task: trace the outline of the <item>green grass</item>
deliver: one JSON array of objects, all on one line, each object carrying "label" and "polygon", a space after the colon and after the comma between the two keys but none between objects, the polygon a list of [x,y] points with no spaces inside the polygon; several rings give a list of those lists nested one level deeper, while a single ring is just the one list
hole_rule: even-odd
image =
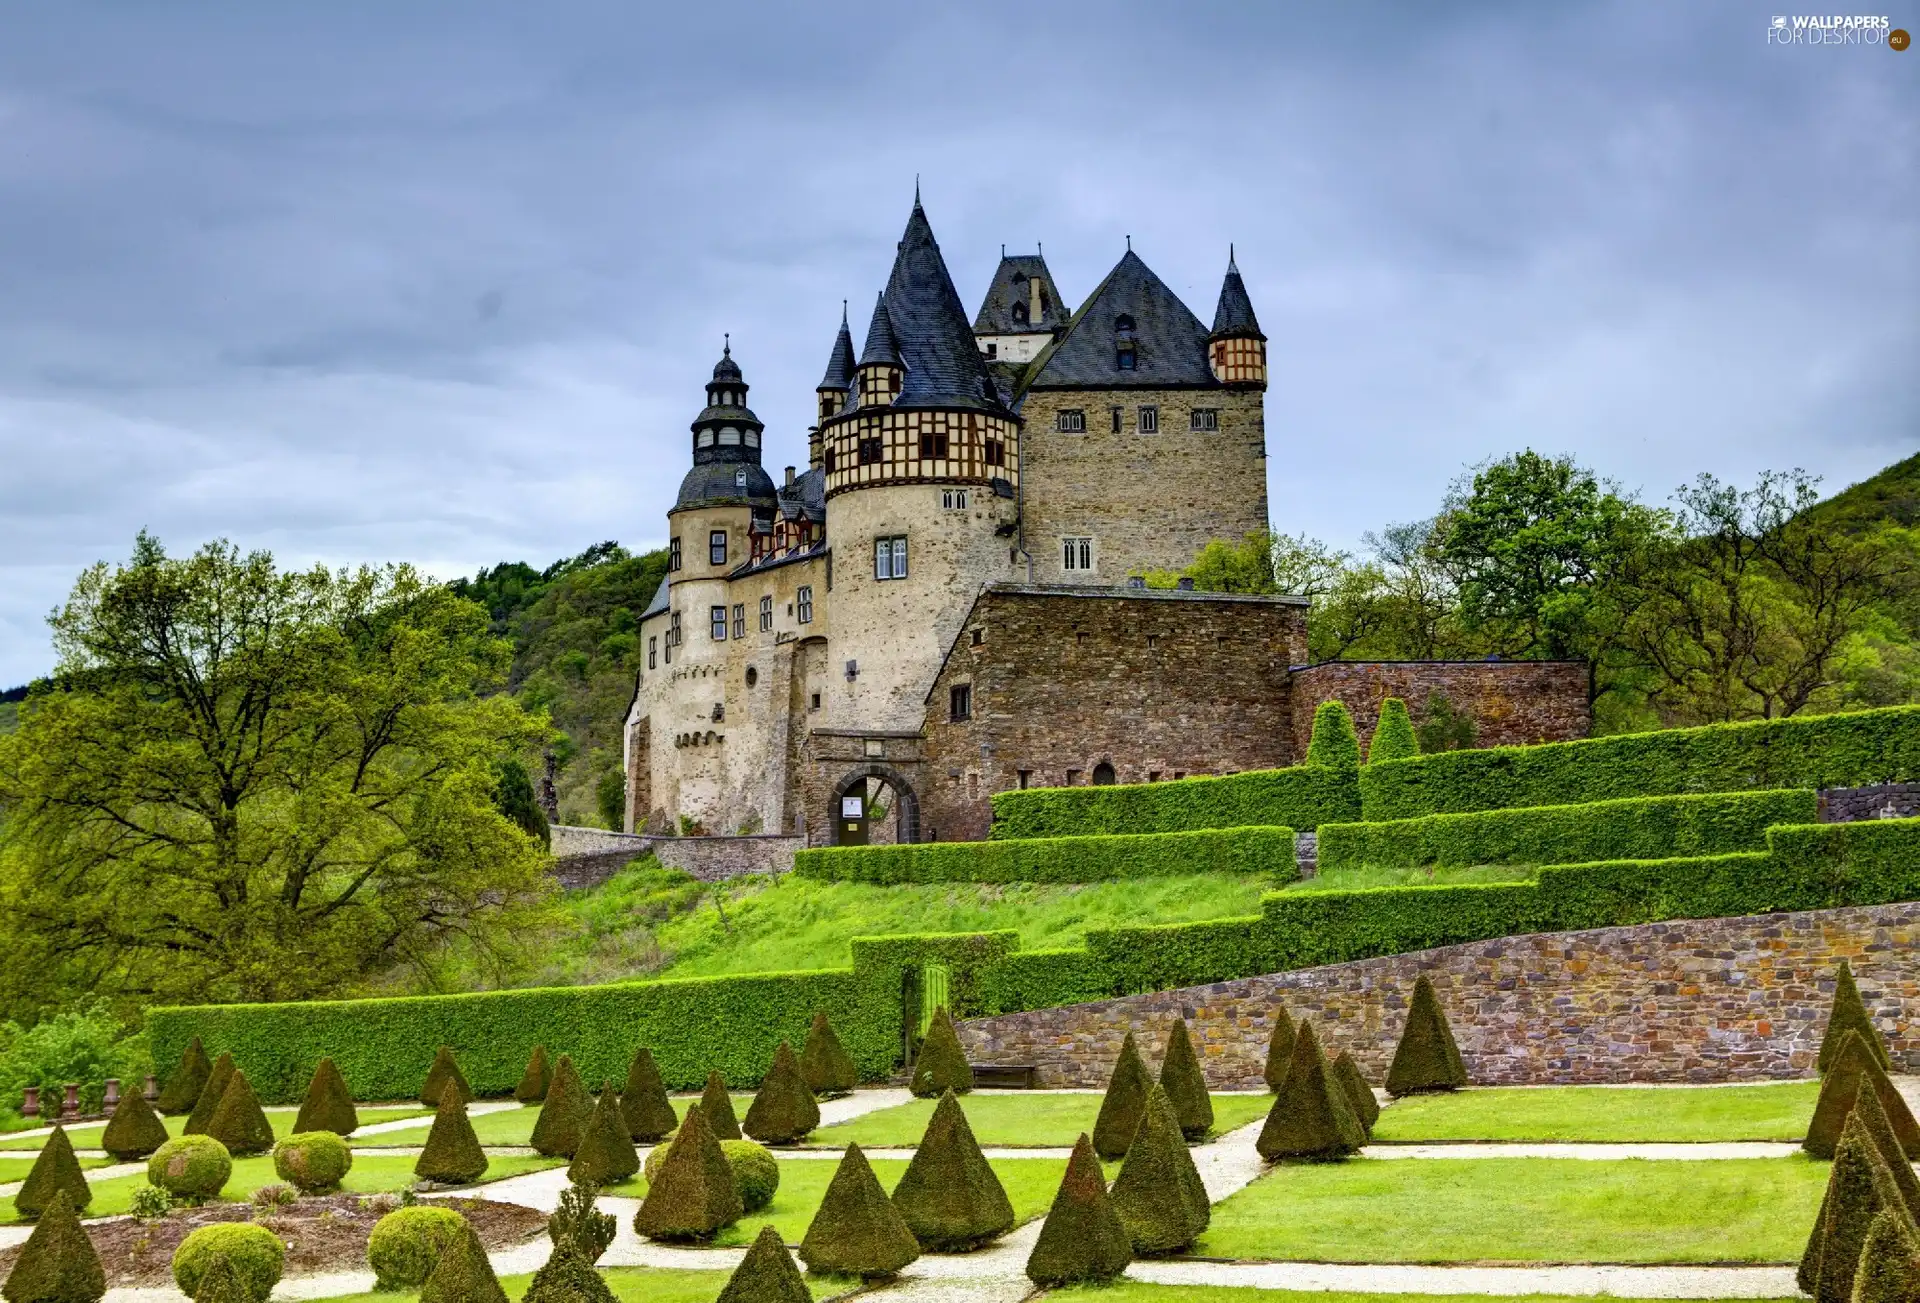
[{"label": "green grass", "polygon": [[[747,1216],[721,1232],[713,1243],[722,1246],[750,1244],[763,1225],[772,1224],[787,1244],[801,1242],[839,1163],[826,1159],[784,1159],[779,1161],[781,1180],[773,1202],[767,1208]],[[1053,1199],[1066,1167],[1065,1160],[1033,1158],[992,1160],[991,1165],[1003,1184],[1020,1222],[1045,1214]],[[906,1161],[899,1159],[875,1159],[870,1163],[881,1184],[890,1192],[908,1167]],[[642,1175],[606,1190],[606,1194],[627,1197],[644,1197],[648,1186]]]},{"label": "green grass", "polygon": [[1279,889],[1292,893],[1302,893],[1445,884],[1509,882],[1530,880],[1536,875],[1533,867],[1510,865],[1477,865],[1473,866],[1443,866],[1411,868],[1403,866],[1369,866],[1322,874],[1315,878],[1287,884]]},{"label": "green grass", "polygon": [[[363,1106],[358,1108],[358,1116],[362,1126],[414,1117],[431,1118],[432,1110],[418,1106]],[[105,1123],[97,1122],[67,1129],[68,1138],[76,1149],[98,1149]],[[286,1110],[269,1110],[266,1114],[277,1137],[287,1135],[297,1118],[297,1112]],[[46,1136],[0,1138],[0,1150],[39,1150],[44,1144]],[[187,1120],[185,1116],[172,1116],[163,1119],[170,1135],[179,1136]]]},{"label": "green grass", "polygon": [[[1123,1278],[1110,1285],[1081,1286],[1049,1291],[1045,1298],[1066,1303],[1255,1303],[1256,1295],[1283,1303],[1488,1303],[1487,1295],[1458,1295],[1372,1294],[1341,1292],[1260,1291],[1247,1287],[1152,1284]],[[1501,1296],[1501,1303],[1594,1303],[1593,1296],[1530,1295]],[[1730,1299],[1701,1303],[1731,1303]]]},{"label": "green grass", "polygon": [[[961,1103],[978,1142],[984,1146],[1023,1147],[1071,1147],[1082,1132],[1092,1133],[1103,1095],[1094,1093],[962,1096]],[[865,1115],[812,1133],[809,1144],[840,1147],[853,1142],[866,1147],[916,1146],[933,1111],[934,1100],[918,1100]],[[1213,1095],[1216,1135],[1228,1131],[1264,1116],[1271,1106],[1272,1096]]]},{"label": "green grass", "polygon": [[1817,1081],[1779,1084],[1688,1089],[1643,1089],[1604,1087],[1478,1088],[1450,1095],[1417,1096],[1399,1100],[1384,1109],[1373,1136],[1377,1142],[1456,1141],[1617,1142],[1797,1141],[1805,1135],[1818,1093]]},{"label": "green grass", "polygon": [[[24,1180],[37,1158],[30,1157],[0,1157],[0,1185]],[[94,1169],[109,1165],[113,1161],[109,1159],[79,1159],[80,1165],[83,1169]]]},{"label": "green grass", "polygon": [[[413,1156],[365,1156],[357,1158],[342,1184],[344,1190],[356,1193],[396,1191],[415,1183]],[[87,1218],[128,1212],[134,1192],[147,1183],[143,1173],[90,1182],[94,1194],[85,1212]],[[233,1173],[220,1198],[229,1201],[243,1201],[259,1186],[280,1183],[269,1156],[259,1156],[234,1160]],[[567,1160],[527,1157],[493,1157],[482,1181],[489,1182],[565,1164]],[[0,1202],[1,1222],[16,1221],[10,1201]]]},{"label": "green grass", "polygon": [[[481,1145],[507,1147],[528,1145],[540,1112],[539,1107],[522,1107],[476,1115],[470,1119]],[[423,1145],[433,1122],[430,1115],[423,1118],[419,1126],[350,1139],[350,1145],[357,1148],[404,1147]],[[737,1119],[743,1119],[753,1099],[752,1093],[731,1093]],[[683,1117],[688,1106],[698,1100],[697,1094],[672,1097],[671,1102],[677,1114]]]},{"label": "green grass", "polygon": [[[717,1264],[715,1270],[660,1269],[639,1267],[602,1268],[600,1274],[620,1303],[713,1303],[731,1275]],[[388,1292],[375,1292],[341,1296],[336,1303],[416,1303],[418,1291]],[[814,1299],[845,1293],[857,1283],[807,1276],[805,1280]],[[510,1299],[519,1301],[532,1281],[531,1275],[502,1276],[501,1283]]]},{"label": "green grass", "polygon": [[1231,1258],[1358,1262],[1793,1262],[1800,1256],[1827,1180],[1827,1165],[1803,1158],[1697,1161],[1592,1161],[1572,1159],[1390,1160],[1361,1158],[1344,1164],[1281,1166],[1215,1207],[1211,1226],[1194,1249],[1199,1255]]}]

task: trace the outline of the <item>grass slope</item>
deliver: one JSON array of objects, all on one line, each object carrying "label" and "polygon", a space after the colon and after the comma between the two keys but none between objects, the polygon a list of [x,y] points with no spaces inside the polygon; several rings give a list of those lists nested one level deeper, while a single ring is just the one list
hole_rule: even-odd
[{"label": "grass slope", "polygon": [[1885,522],[1910,528],[1920,525],[1920,453],[1886,468],[1869,478],[1835,494],[1811,508],[1809,514],[1816,520],[1851,533]]},{"label": "grass slope", "polygon": [[1797,1141],[1805,1134],[1819,1090],[1818,1082],[1687,1089],[1653,1089],[1610,1087],[1477,1088],[1449,1095],[1416,1096],[1396,1101],[1384,1109],[1374,1132],[1375,1142],[1486,1141],[1581,1142],[1645,1142]]}]

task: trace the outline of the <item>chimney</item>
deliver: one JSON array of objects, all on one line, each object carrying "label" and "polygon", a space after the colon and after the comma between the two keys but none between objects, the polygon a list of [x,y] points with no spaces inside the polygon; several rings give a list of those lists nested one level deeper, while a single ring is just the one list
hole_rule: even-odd
[{"label": "chimney", "polygon": [[785,485],[790,488],[793,485],[795,477],[795,466],[789,465],[784,468],[785,474]]}]

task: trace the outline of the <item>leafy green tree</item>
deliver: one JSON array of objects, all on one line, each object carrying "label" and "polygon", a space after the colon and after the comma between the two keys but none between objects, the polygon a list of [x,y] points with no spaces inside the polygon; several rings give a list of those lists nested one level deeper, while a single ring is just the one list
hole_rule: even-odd
[{"label": "leafy green tree", "polygon": [[328,994],[397,966],[423,966],[452,938],[481,956],[500,953],[548,912],[551,893],[538,844],[499,813],[493,801],[497,762],[539,744],[547,727],[497,690],[508,658],[479,607],[403,568],[282,572],[266,552],[243,553],[223,540],[176,559],[143,533],[128,564],[89,568],[51,620],[60,661],[54,687],[31,698],[17,732],[0,739],[0,801],[7,808],[0,911],[16,994],[43,998],[66,988],[166,1001],[302,999]]},{"label": "leafy green tree", "polygon": [[497,766],[494,802],[501,814],[531,837],[538,839],[543,847],[551,847],[551,833],[549,822],[537,801],[531,777],[524,763],[516,757],[508,757]]},{"label": "leafy green tree", "polygon": [[616,767],[603,773],[597,781],[595,792],[597,805],[603,826],[616,832],[624,828],[626,793],[626,776],[624,770]]}]

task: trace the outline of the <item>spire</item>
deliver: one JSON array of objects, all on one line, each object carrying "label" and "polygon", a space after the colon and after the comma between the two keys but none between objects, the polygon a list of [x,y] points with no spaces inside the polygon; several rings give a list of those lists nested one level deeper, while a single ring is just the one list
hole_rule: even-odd
[{"label": "spire", "polygon": [[732,360],[730,350],[730,333],[723,336],[723,356],[716,364],[712,373],[712,381],[738,382],[742,380],[742,373],[737,363]]},{"label": "spire", "polygon": [[877,365],[902,366],[901,357],[883,291],[877,298],[876,305],[859,362],[860,366]]},{"label": "spire", "polygon": [[850,388],[855,369],[854,354],[846,312],[846,303],[843,299],[843,316],[824,376],[816,389],[843,392]]},{"label": "spire", "polygon": [[1266,338],[1260,328],[1235,260],[1233,248],[1230,244],[1229,265],[1224,278],[1210,338],[1239,337]]}]

